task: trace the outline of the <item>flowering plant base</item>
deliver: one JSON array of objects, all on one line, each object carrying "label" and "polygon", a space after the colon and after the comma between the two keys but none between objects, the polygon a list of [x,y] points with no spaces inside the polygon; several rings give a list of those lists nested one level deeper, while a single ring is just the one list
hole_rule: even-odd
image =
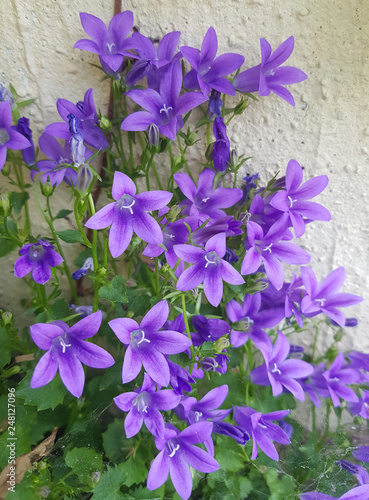
[{"label": "flowering plant base", "polygon": [[[319,281],[310,265],[311,254],[297,242],[315,221],[330,221],[330,211],[314,200],[328,185],[327,175],[304,179],[302,166],[291,158],[284,174],[263,183],[257,173],[249,174],[246,151],[238,155],[227,135],[228,124],[260,96],[276,95],[294,107],[294,98],[286,86],[304,81],[308,75],[296,68],[283,65],[293,52],[294,40],[291,36],[273,51],[268,41],[261,39],[261,64],[243,71],[244,55],[218,52],[217,32],[210,26],[200,47],[179,46],[180,32],[167,33],[157,45],[137,31],[130,36],[134,15],[128,11],[115,15],[108,26],[91,14],[80,13],[81,23],[89,38],[76,41],[75,48],[96,53],[111,85],[112,116],[98,115],[92,89],[87,89],[83,101],[57,100],[57,108],[62,121],[48,125],[38,141],[41,153],[49,159],[39,159],[35,151],[29,120],[18,113],[23,105],[15,94],[0,88],[0,168],[5,180],[18,191],[0,192],[0,235],[3,255],[14,251],[14,280],[23,278],[31,297],[23,302],[34,321],[29,330],[9,311],[0,312],[1,386],[8,391],[8,415],[0,436],[4,449],[12,447],[10,458],[4,456],[0,496],[16,494],[17,498],[146,499],[152,498],[293,499],[369,499],[368,447],[361,446],[340,418],[347,413],[357,426],[367,420],[369,354],[338,350],[345,327],[356,327],[356,319],[346,318],[342,308],[359,303],[362,297],[340,292],[346,272],[341,266]],[[39,235],[28,209],[28,174],[33,184],[32,191],[50,232]],[[55,214],[52,196],[63,182],[69,186],[71,205]],[[298,401],[310,400],[312,419],[304,428],[293,416]],[[318,350],[319,336],[329,330],[335,341],[324,354]],[[196,143],[203,148],[196,173],[187,164]],[[310,333],[315,328],[310,350],[291,342]],[[317,425],[316,408],[325,407],[325,429]],[[58,230],[58,221],[68,217],[74,229]],[[65,245],[74,245],[75,261],[65,258]],[[227,95],[239,101],[232,107],[224,107]],[[100,191],[105,190],[109,203],[101,204]],[[333,411],[337,418],[336,430],[329,423]]]}]

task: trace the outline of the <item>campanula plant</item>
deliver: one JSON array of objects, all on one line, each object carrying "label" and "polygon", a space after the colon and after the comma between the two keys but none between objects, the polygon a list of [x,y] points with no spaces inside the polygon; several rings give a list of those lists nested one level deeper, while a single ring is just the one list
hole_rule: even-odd
[{"label": "campanula plant", "polygon": [[[0,255],[11,254],[14,264],[14,284],[26,284],[20,291],[30,329],[9,311],[0,311],[1,385],[11,384],[20,400],[15,467],[23,467],[15,488],[19,498],[117,498],[204,499],[369,498],[368,446],[360,447],[340,421],[348,413],[357,425],[368,418],[369,353],[342,352],[338,346],[346,327],[356,327],[357,319],[345,317],[344,308],[361,302],[360,296],[341,292],[346,270],[341,266],[324,277],[312,269],[309,248],[303,248],[298,239],[313,229],[314,221],[330,222],[330,212],[322,205],[328,178],[324,173],[307,180],[297,159],[291,158],[284,172],[263,183],[264,172],[250,172],[245,151],[235,151],[227,130],[229,121],[245,111],[254,96],[278,95],[281,107],[295,104],[288,86],[304,81],[308,76],[299,69],[284,65],[295,47],[291,36],[273,51],[269,42],[261,38],[261,63],[248,69],[245,54],[219,53],[215,27],[209,27],[200,46],[181,45],[181,33],[175,30],[156,42],[133,30],[134,14],[128,10],[114,16],[108,25],[90,13],[80,13],[81,26],[89,38],[76,41],[74,48],[95,53],[111,86],[109,115],[100,114],[91,88],[71,102],[60,96],[55,105],[62,121],[48,124],[35,145],[29,118],[18,113],[23,106],[15,92],[0,86],[0,170],[12,192],[0,187]],[[293,414],[298,400],[312,407],[312,422],[299,423]],[[45,226],[30,218],[28,190],[39,207]],[[68,193],[63,208],[56,213],[53,195],[64,186]],[[331,332],[335,342],[324,353],[319,340]],[[317,423],[315,408],[326,406],[324,429]],[[338,419],[336,433],[330,423],[332,410]],[[7,426],[3,423],[1,439],[7,444]],[[226,96],[233,96],[232,107],[225,108]]]}]

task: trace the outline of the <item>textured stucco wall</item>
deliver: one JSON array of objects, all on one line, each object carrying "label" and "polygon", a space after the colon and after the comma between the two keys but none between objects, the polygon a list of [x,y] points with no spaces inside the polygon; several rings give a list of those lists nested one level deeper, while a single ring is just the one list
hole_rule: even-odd
[{"label": "textured stucco wall", "polygon": [[[182,31],[180,45],[200,46],[203,37],[210,24],[216,29],[219,41],[219,53],[231,51],[246,55],[245,69],[259,62],[259,37],[265,37],[274,48],[291,35],[295,35],[295,51],[288,63],[308,72],[309,79],[301,84],[289,87],[297,101],[294,109],[275,96],[260,99],[259,104],[252,104],[243,117],[233,121],[229,131],[231,142],[242,153],[254,157],[248,164],[249,173],[259,172],[265,181],[278,171],[283,171],[292,157],[304,165],[306,178],[326,173],[330,179],[328,189],[316,199],[332,212],[332,223],[312,223],[302,242],[313,255],[312,264],[319,280],[339,265],[347,266],[347,277],[344,290],[366,296],[367,301],[346,312],[348,316],[356,315],[360,321],[351,338],[342,344],[342,348],[360,347],[369,352],[369,240],[368,236],[369,176],[368,68],[369,6],[367,0],[287,0],[205,1],[173,0],[123,0],[123,10],[133,10],[135,23],[146,36],[159,37],[172,30]],[[92,13],[108,22],[113,14],[113,0],[86,1],[82,0],[8,0],[0,12],[0,51],[1,55],[0,84],[12,83],[22,98],[36,97],[37,101],[26,110],[36,136],[40,135],[47,124],[58,119],[55,103],[59,96],[74,101],[80,100],[87,89],[93,86],[96,105],[105,113],[107,109],[108,89],[101,81],[101,72],[90,66],[89,62],[98,63],[97,56],[71,48],[76,41],[85,36],[78,17],[80,11]],[[10,268],[16,257],[15,253],[9,257],[8,262],[0,261],[1,270],[0,307],[14,307],[19,300],[20,283],[13,277]],[[66,190],[61,188],[58,197],[60,207],[66,207],[69,198]],[[47,231],[44,223],[40,220],[38,232]]]}]

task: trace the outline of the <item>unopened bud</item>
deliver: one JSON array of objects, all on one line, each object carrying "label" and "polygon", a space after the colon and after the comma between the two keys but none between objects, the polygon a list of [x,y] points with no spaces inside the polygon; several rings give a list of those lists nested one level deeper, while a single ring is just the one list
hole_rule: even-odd
[{"label": "unopened bud", "polygon": [[4,325],[5,326],[13,323],[13,315],[11,311],[6,311],[2,313],[2,321]]},{"label": "unopened bud", "polygon": [[176,221],[179,214],[180,214],[184,207],[181,207],[177,205],[173,205],[170,210],[166,215],[166,219],[170,222],[174,222]]},{"label": "unopened bud", "polygon": [[230,163],[232,167],[237,167],[238,165],[238,156],[237,151],[236,149],[232,149],[230,153]]},{"label": "unopened bud", "polygon": [[243,112],[248,106],[248,99],[242,99],[237,105],[234,109],[234,113],[235,115],[239,115],[243,113]]},{"label": "unopened bud", "polygon": [[49,180],[47,180],[44,184],[40,183],[41,185],[41,193],[47,198],[49,198],[54,192],[56,185],[56,183],[53,187],[53,184],[52,186]]},{"label": "unopened bud", "polygon": [[7,192],[0,194],[0,215],[4,216],[2,217],[7,217],[10,215],[11,211],[11,206],[10,197],[8,192]]},{"label": "unopened bud", "polygon": [[183,163],[182,158],[181,156],[176,156],[178,157],[174,158],[172,166],[172,172],[175,173],[181,169]]},{"label": "unopened bud", "polygon": [[102,130],[106,132],[110,132],[112,129],[112,124],[110,120],[106,117],[104,115],[99,121],[99,125]]},{"label": "unopened bud", "polygon": [[213,348],[218,354],[222,353],[222,351],[230,346],[230,342],[227,336],[223,336],[216,340],[213,344]]},{"label": "unopened bud", "polygon": [[157,148],[159,144],[159,136],[160,134],[158,126],[155,124],[150,124],[148,131],[149,143],[150,147],[153,148]]},{"label": "unopened bud", "polygon": [[90,190],[91,184],[93,181],[93,175],[91,170],[88,164],[84,164],[79,167],[78,172],[76,184],[76,189],[79,194],[81,198],[85,198],[88,194]]},{"label": "unopened bud", "polygon": [[93,472],[91,477],[92,481],[94,484],[98,483],[100,479],[100,475],[101,475],[99,471],[94,471],[96,472]]}]

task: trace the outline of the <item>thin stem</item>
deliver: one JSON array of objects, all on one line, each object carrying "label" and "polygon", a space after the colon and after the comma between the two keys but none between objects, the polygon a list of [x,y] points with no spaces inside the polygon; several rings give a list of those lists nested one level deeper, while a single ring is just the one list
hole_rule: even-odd
[{"label": "thin stem", "polygon": [[[24,179],[22,166],[14,165],[20,189],[21,189],[22,193],[26,193],[25,183]],[[31,227],[30,218],[28,204],[28,200],[27,199],[24,205],[25,215],[25,231],[28,235],[30,232]]]},{"label": "thin stem", "polygon": [[206,134],[207,148],[210,144],[211,139],[210,134],[211,122],[208,122],[206,128]]},{"label": "thin stem", "polygon": [[[92,248],[92,255],[94,267],[94,291],[93,312],[96,312],[98,310],[98,306],[99,298],[98,293],[100,285],[100,282],[98,278],[98,271],[99,265],[98,261],[97,246],[98,238],[97,234],[97,230],[93,230],[92,235],[93,233]],[[96,212],[92,196],[90,193],[88,197],[90,208],[90,215],[93,216]]]},{"label": "thin stem", "polygon": [[43,309],[46,309],[47,303],[47,298],[45,288],[45,286],[35,282],[35,286],[40,303]]},{"label": "thin stem", "polygon": [[83,229],[81,224],[81,220],[79,216],[78,209],[79,199],[76,198],[74,205],[74,215],[77,227],[84,241],[86,246],[89,248],[91,248],[91,243],[87,237],[87,236]]},{"label": "thin stem", "polygon": [[[195,354],[192,342],[190,331],[187,314],[186,308],[185,295],[184,293],[181,294],[182,308],[183,314],[187,336],[191,342],[190,350],[191,354],[191,359],[194,363],[195,359]],[[190,369],[190,374],[192,374],[194,364],[191,364]]]},{"label": "thin stem", "polygon": [[130,165],[130,169],[131,173],[133,173],[135,169],[134,160],[133,148],[133,144],[130,131],[129,133],[128,131],[128,141],[129,147]]},{"label": "thin stem", "polygon": [[155,257],[155,272],[156,294],[158,297],[160,289],[159,276],[159,266],[158,257]]},{"label": "thin stem", "polygon": [[185,154],[187,147],[184,151],[181,144],[180,138],[178,135],[178,144],[180,151],[182,159],[182,162],[183,160],[187,172],[193,182],[194,182],[194,179],[191,173],[191,171],[188,165],[187,158],[186,160]]},{"label": "thin stem", "polygon": [[158,174],[156,166],[154,161],[152,161],[152,165],[151,165],[153,170],[156,181],[160,190],[163,190],[163,188]]}]

